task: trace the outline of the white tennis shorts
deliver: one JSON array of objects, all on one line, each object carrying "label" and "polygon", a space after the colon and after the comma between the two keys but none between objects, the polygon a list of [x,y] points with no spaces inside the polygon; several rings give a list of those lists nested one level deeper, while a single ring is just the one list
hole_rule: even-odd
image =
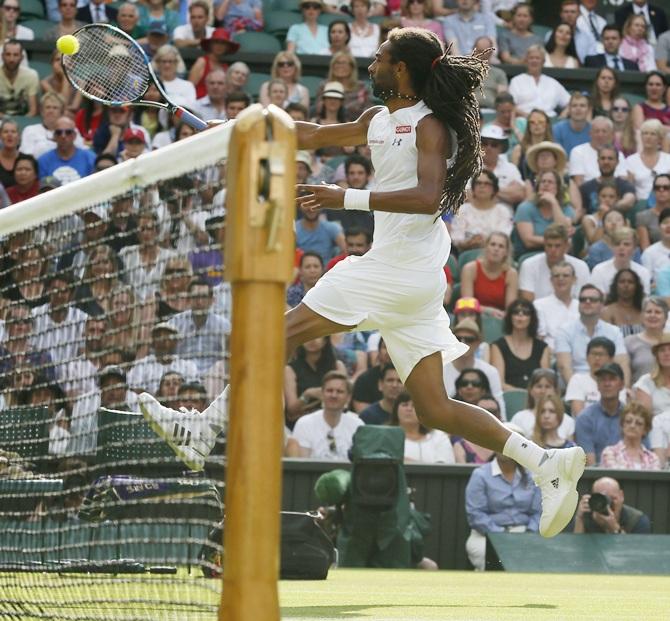
[{"label": "white tennis shorts", "polygon": [[451,331],[449,317],[443,307],[443,299],[447,284],[444,271],[423,272],[386,265],[368,256],[358,257],[350,257],[338,263],[322,277],[312,289],[307,292],[302,302],[313,311],[331,321],[348,326],[355,326],[356,330],[379,330],[401,379],[404,383],[411,371],[421,359],[438,351],[443,352],[444,361],[449,362],[463,355],[468,349],[466,345],[458,341]]}]

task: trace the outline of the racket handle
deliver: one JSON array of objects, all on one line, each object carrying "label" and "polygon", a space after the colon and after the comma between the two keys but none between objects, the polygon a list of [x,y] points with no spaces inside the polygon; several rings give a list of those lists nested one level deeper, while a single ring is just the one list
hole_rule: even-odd
[{"label": "racket handle", "polygon": [[201,119],[184,108],[177,106],[174,111],[175,116],[179,118],[187,124],[197,130],[203,130],[208,127],[207,123]]}]

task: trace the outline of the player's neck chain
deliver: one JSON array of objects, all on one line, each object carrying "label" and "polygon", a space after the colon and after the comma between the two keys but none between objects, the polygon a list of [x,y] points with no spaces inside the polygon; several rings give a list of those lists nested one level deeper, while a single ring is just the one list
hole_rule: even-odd
[{"label": "player's neck chain", "polygon": [[406,95],[398,93],[392,89],[380,92],[379,96],[382,101],[386,101],[390,99],[398,99],[410,101],[419,101],[421,97],[414,95]]}]

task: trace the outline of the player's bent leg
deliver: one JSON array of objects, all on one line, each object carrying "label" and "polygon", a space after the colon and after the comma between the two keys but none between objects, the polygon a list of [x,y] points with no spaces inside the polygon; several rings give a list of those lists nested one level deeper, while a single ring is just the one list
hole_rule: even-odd
[{"label": "player's bent leg", "polygon": [[298,346],[310,340],[329,335],[349,331],[355,327],[340,324],[327,319],[314,311],[304,304],[300,303],[295,307],[286,312],[285,316],[286,336],[286,359],[288,360]]},{"label": "player's bent leg", "polygon": [[462,436],[475,443],[510,457],[529,470],[541,491],[543,510],[539,529],[542,536],[551,537],[561,532],[573,517],[578,502],[577,483],[583,473],[586,461],[582,447],[545,450],[526,438],[505,428],[496,418],[481,408],[448,398],[443,384],[441,356],[439,352],[425,357],[414,368],[404,383],[412,397],[419,420],[426,426]]}]

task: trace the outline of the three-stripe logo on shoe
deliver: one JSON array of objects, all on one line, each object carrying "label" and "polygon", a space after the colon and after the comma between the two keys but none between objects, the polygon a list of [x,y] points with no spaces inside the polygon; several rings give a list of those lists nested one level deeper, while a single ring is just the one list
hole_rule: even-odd
[{"label": "three-stripe logo on shoe", "polygon": [[555,479],[551,481],[552,486],[556,489],[558,489],[559,485],[559,478],[555,478]]},{"label": "three-stripe logo on shoe", "polygon": [[177,445],[188,446],[191,441],[191,431],[176,422],[175,421],[173,431],[173,443]]}]

